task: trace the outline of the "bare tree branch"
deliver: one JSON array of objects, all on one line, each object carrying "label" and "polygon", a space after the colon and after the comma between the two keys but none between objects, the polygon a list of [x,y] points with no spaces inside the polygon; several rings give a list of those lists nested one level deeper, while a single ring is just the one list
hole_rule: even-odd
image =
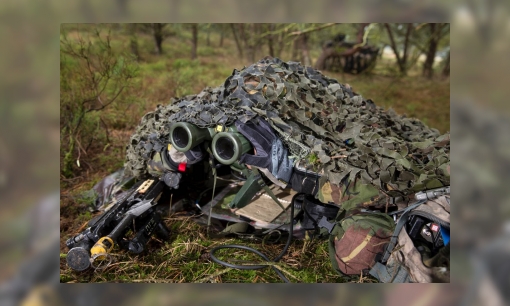
[{"label": "bare tree branch", "polygon": [[398,51],[393,34],[391,29],[388,23],[385,23],[384,25],[387,30],[390,40],[391,46],[393,50],[397,60],[397,63],[401,71],[402,72],[406,71]]},{"label": "bare tree branch", "polygon": [[320,26],[307,29],[299,31],[295,31],[288,34],[288,36],[297,36],[308,33],[321,30],[335,25],[338,23],[328,23]]}]

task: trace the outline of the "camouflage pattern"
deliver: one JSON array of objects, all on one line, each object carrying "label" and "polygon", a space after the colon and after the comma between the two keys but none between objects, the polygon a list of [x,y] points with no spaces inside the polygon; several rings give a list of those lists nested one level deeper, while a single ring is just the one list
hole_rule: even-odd
[{"label": "camouflage pattern", "polygon": [[399,245],[395,248],[399,250],[393,253],[388,261],[388,265],[405,265],[407,271],[409,274],[411,282],[428,283],[432,282],[432,278],[431,269],[425,266],[422,260],[422,256],[416,248],[413,242],[405,230],[403,230],[399,233],[398,237]]},{"label": "camouflage pattern", "polygon": [[436,199],[431,200],[426,203],[415,208],[413,212],[422,212],[431,215],[435,216],[439,219],[445,222],[450,223],[450,196],[442,196]]},{"label": "camouflage pattern", "polygon": [[[379,208],[386,203],[385,196],[379,192],[379,191],[375,186],[362,183],[359,178],[355,179],[354,181],[343,184],[333,184],[324,177],[319,181],[321,187],[319,188],[318,199],[322,202],[326,203],[330,202],[338,204],[341,204],[343,209],[350,211],[356,208],[362,208],[377,207]],[[321,184],[321,180],[325,181]]]},{"label": "camouflage pattern", "polygon": [[[400,267],[404,267],[404,269],[407,273],[409,282],[429,283],[432,282],[449,282],[449,247],[443,247],[435,257],[431,258],[424,258],[415,246],[413,241],[408,234],[404,226],[399,233],[393,233],[398,236],[398,243],[394,248],[382,272],[380,267],[375,271],[371,271],[371,274],[383,281],[383,275],[389,275],[391,280],[395,277]],[[444,223],[450,223],[450,196],[442,196],[436,199],[431,200],[414,208],[412,212],[422,212],[431,214]]]},{"label": "camouflage pattern", "polygon": [[330,236],[329,243],[329,253],[333,268],[338,272],[348,275],[359,275],[364,272],[368,272],[375,263],[376,255],[382,253],[387,242],[389,241],[394,229],[394,222],[392,218],[385,214],[379,213],[369,213],[367,214],[359,214],[345,218],[337,224]]},{"label": "camouflage pattern", "polygon": [[420,190],[450,185],[450,178],[447,168],[449,164],[450,134],[440,135],[438,131],[428,127],[416,119],[398,115],[391,109],[386,111],[375,105],[373,101],[355,93],[349,85],[344,85],[312,68],[303,66],[296,62],[283,62],[278,59],[266,58],[239,71],[235,69],[222,86],[214,88],[206,88],[198,94],[175,99],[168,105],[159,105],[156,110],[145,115],[127,147],[125,168],[134,176],[141,177],[147,175],[147,163],[156,152],[160,152],[169,142],[169,126],[174,122],[185,121],[203,128],[232,125],[235,120],[245,122],[257,116],[263,116],[280,135],[286,144],[300,144],[294,150],[290,148],[291,153],[307,162],[309,167],[325,174],[321,179],[318,197],[322,202],[344,203],[348,208],[384,197],[408,195]]}]

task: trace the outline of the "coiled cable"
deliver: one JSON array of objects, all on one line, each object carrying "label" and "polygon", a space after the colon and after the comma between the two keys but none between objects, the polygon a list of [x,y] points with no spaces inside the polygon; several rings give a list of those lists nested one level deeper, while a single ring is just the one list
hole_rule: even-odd
[{"label": "coiled cable", "polygon": [[222,245],[211,249],[210,254],[211,259],[215,262],[226,267],[243,270],[256,270],[265,268],[270,266],[284,282],[288,283],[290,282],[280,270],[276,266],[272,265],[237,265],[226,262],[219,259],[215,256],[215,252],[221,249],[239,249],[248,251],[253,253],[259,256],[267,262],[272,262],[276,263],[284,256],[288,249],[292,240],[293,232],[294,208],[295,199],[300,195],[304,193],[298,193],[293,196],[291,203],[291,219],[289,225],[289,236],[285,246],[281,253],[274,259],[270,260],[266,255],[259,251],[253,248],[247,246],[241,245]]}]

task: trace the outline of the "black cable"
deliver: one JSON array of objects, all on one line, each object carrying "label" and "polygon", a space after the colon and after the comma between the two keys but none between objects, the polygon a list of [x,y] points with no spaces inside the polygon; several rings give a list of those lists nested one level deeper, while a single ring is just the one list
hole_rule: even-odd
[{"label": "black cable", "polygon": [[[271,265],[235,265],[218,259],[214,254],[217,251],[221,249],[240,249],[248,251],[260,256],[263,259],[268,262],[278,262],[284,255],[287,251],[290,245],[292,239],[293,231],[294,209],[294,204],[296,197],[305,193],[298,193],[293,196],[291,203],[291,218],[290,222],[289,235],[286,245],[282,251],[275,259],[271,261],[266,255],[255,249],[247,246],[239,245],[222,245],[211,249],[210,254],[211,259],[215,262],[221,265],[231,268],[243,270],[255,270],[265,268]],[[278,275],[284,282],[289,283],[290,282],[283,274],[279,269],[272,265],[271,267]]]}]

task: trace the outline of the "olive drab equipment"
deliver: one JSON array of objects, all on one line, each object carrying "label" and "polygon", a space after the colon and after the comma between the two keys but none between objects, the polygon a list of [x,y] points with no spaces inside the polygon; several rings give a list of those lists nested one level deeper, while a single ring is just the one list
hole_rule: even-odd
[{"label": "olive drab equipment", "polygon": [[[200,129],[209,131],[219,126],[226,127],[235,126],[240,132],[239,127],[258,121],[267,123],[289,153],[293,166],[299,162],[304,163],[306,168],[321,174],[318,186],[313,187],[317,197],[324,203],[331,202],[341,206],[382,200],[386,197],[397,197],[410,195],[422,190],[448,186],[450,178],[447,168],[449,161],[450,139],[449,134],[440,135],[438,131],[428,127],[417,119],[398,115],[392,110],[387,111],[375,105],[373,101],[353,92],[352,88],[324,75],[311,67],[305,67],[296,62],[284,62],[276,58],[267,58],[240,70],[234,70],[221,87],[207,87],[198,94],[175,99],[168,105],[159,105],[155,111],[147,113],[142,119],[127,147],[125,167],[128,173],[138,177],[147,176],[147,165],[150,160],[172,143],[170,129],[177,122],[186,122]],[[200,158],[205,149],[198,145],[203,151],[195,152],[191,150],[186,152],[188,158]],[[359,193],[368,201],[361,202],[354,200],[344,203]]]},{"label": "olive drab equipment", "polygon": [[[438,246],[438,251],[431,254],[431,249],[417,243],[413,233],[414,229],[406,225],[412,216],[418,216],[424,218],[429,222],[432,222],[442,230],[449,230],[450,226],[450,195],[444,195],[437,198],[427,199],[423,199],[401,211],[394,213],[394,215],[401,214],[399,218],[389,244],[388,244],[380,261],[371,269],[370,274],[382,282],[417,282],[421,283],[440,282],[449,282],[449,256],[450,244],[446,241]],[[441,238],[441,233],[438,231],[431,230],[430,235]]]},{"label": "olive drab equipment", "polygon": [[347,217],[337,222],[335,227],[331,231],[329,239],[329,249],[330,259],[334,270],[345,275],[359,275],[363,274],[367,275],[371,268],[376,262],[376,258],[381,256],[386,245],[389,241],[394,228],[394,220],[386,214],[375,212],[368,212],[366,213],[358,214]]},{"label": "olive drab equipment", "polygon": [[240,163],[260,168],[273,183],[285,188],[290,180],[292,174],[293,166],[292,162],[289,158],[288,150],[272,128],[265,120],[259,118],[255,118],[243,124],[241,121],[236,121],[236,127],[250,142],[255,147],[255,154],[244,154],[241,156]]},{"label": "olive drab equipment", "polygon": [[227,165],[231,165],[235,163],[240,161],[241,157],[246,154],[252,150],[252,146],[248,140],[240,133],[239,133],[235,127],[230,127],[225,131],[220,132],[214,136],[211,146],[214,157],[222,164]]},{"label": "olive drab equipment", "polygon": [[[333,205],[350,214],[347,218],[331,220],[323,216],[318,220],[330,233],[330,254],[336,270],[345,274],[365,273],[381,259],[376,254],[386,252],[384,257],[387,268],[395,256],[387,258],[396,243],[404,243],[403,239],[395,240],[393,233],[394,220],[385,214],[359,211],[387,208],[390,199],[392,205],[399,199],[408,199],[417,192],[449,186],[450,133],[441,135],[438,130],[430,128],[417,119],[398,115],[391,109],[387,111],[354,92],[352,88],[324,75],[319,71],[292,61],[284,62],[277,58],[266,58],[256,63],[233,72],[222,85],[214,88],[207,87],[198,94],[172,99],[168,105],[161,105],[144,116],[127,146],[125,167],[127,174],[140,178],[155,175],[175,185],[175,165],[183,166],[170,157],[172,150],[184,154],[188,165],[202,160],[208,155],[214,172],[216,168],[213,160],[241,171],[248,180],[229,207],[238,208],[248,204],[252,196],[262,188],[268,190],[262,174],[278,186],[306,193],[325,205]],[[393,247],[385,248],[387,243]]]}]

